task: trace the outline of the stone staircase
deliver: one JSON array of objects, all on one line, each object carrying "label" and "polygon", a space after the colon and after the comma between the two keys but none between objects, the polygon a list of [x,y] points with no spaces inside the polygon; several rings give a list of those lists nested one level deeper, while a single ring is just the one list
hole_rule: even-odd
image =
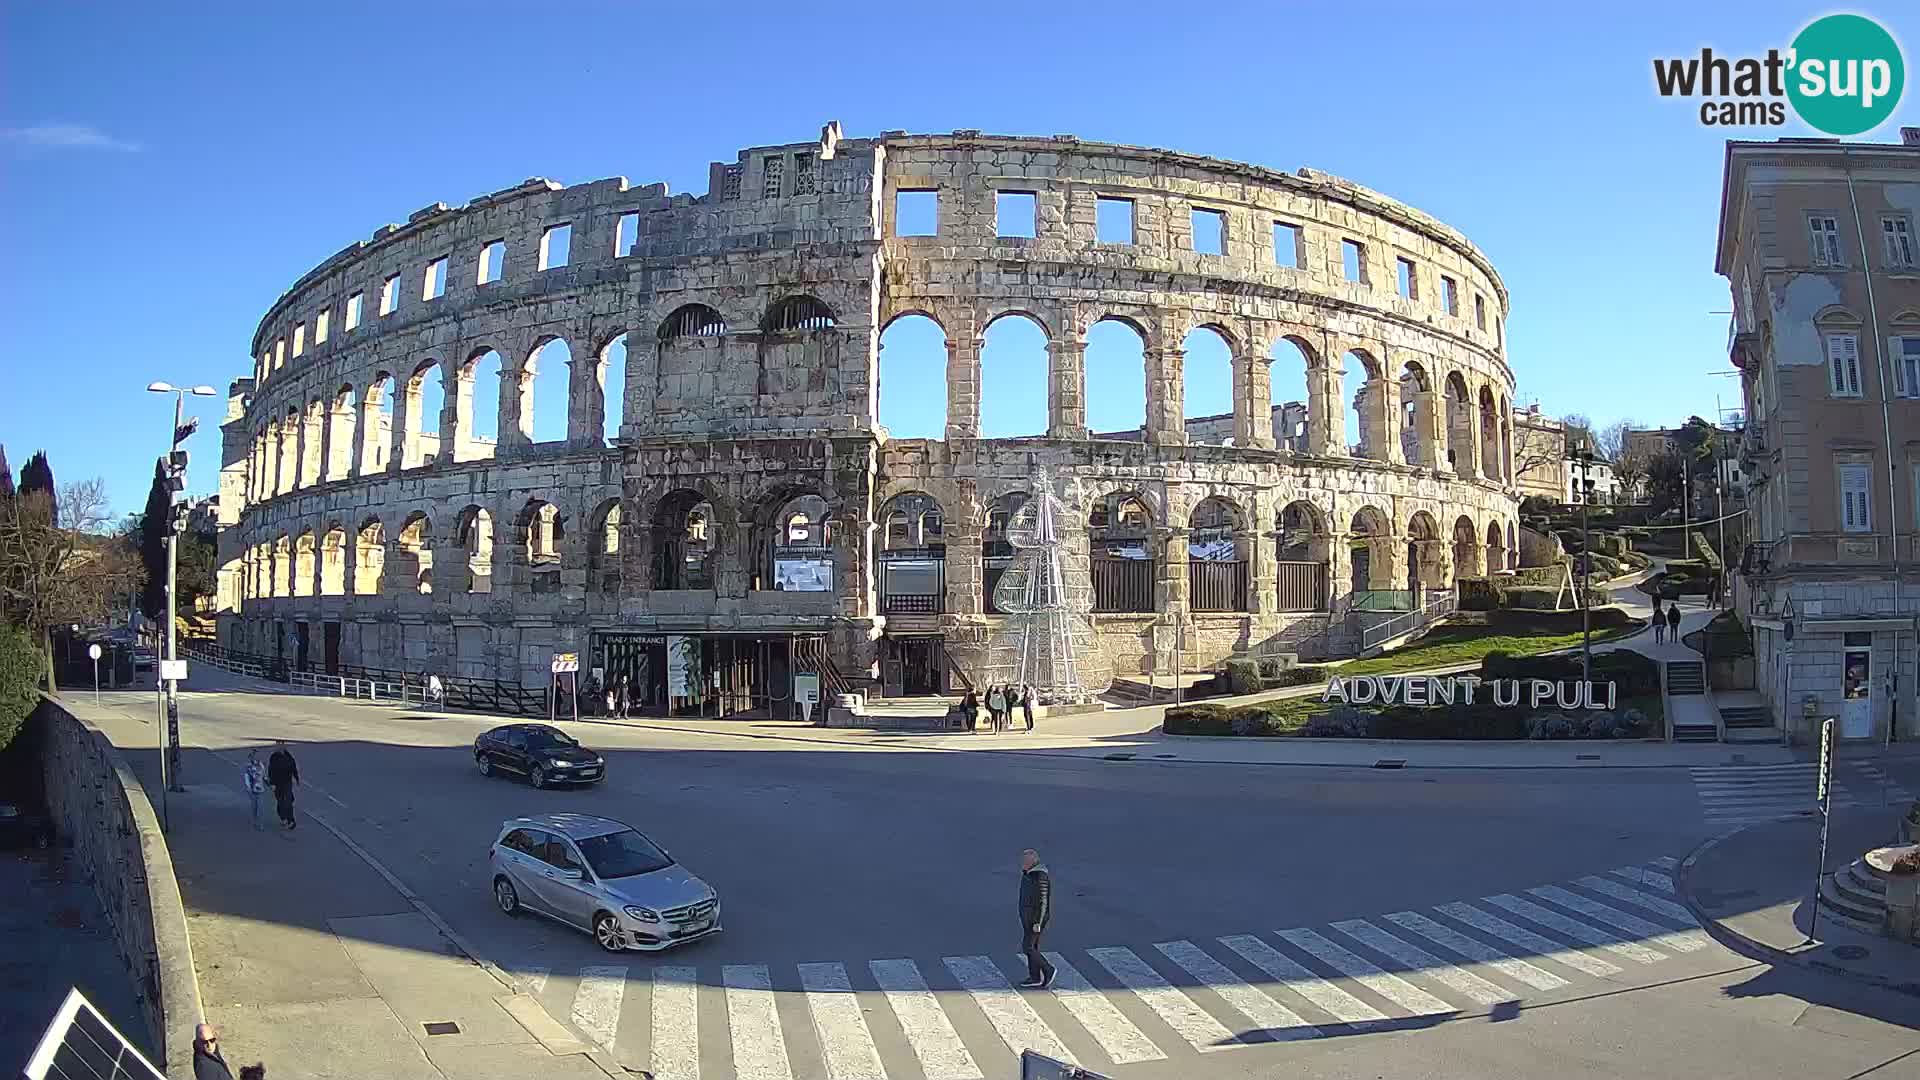
[{"label": "stone staircase", "polygon": [[[1702,661],[1667,661],[1665,665],[1665,693],[1669,699],[1700,697],[1706,694],[1705,666]],[[1711,708],[1703,711],[1697,710],[1686,710],[1697,715],[1704,714],[1706,722],[1683,723],[1676,718],[1672,725],[1672,737],[1674,742],[1717,742],[1721,736],[1719,726],[1712,718]],[[1676,716],[1681,710],[1669,707],[1669,716]]]},{"label": "stone staircase", "polygon": [[1767,707],[1750,705],[1734,706],[1729,705],[1718,709],[1727,742],[1774,742],[1779,740],[1780,732]]},{"label": "stone staircase", "polygon": [[1837,916],[1868,932],[1879,933],[1885,920],[1886,902],[1886,884],[1866,864],[1864,858],[1856,858],[1846,867],[1822,878],[1820,884],[1819,901],[1826,914]]}]

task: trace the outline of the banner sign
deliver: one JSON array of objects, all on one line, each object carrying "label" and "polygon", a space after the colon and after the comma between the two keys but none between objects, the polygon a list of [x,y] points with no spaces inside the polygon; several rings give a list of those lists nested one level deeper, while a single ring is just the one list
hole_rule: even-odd
[{"label": "banner sign", "polygon": [[[1524,695],[1527,708],[1538,709],[1547,704],[1566,710],[1613,710],[1618,702],[1616,683],[1558,682],[1541,679],[1484,679],[1474,675],[1452,676],[1333,676],[1322,693],[1321,702],[1415,706],[1474,704],[1477,690],[1485,685],[1496,707],[1520,706]],[[1604,687],[1604,704],[1600,690]]]}]

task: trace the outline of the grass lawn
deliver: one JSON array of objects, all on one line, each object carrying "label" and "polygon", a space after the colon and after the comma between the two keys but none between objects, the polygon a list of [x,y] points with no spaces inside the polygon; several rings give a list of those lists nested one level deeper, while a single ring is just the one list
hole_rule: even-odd
[{"label": "grass lawn", "polygon": [[[1409,646],[1371,658],[1338,665],[1329,671],[1345,676],[1403,673],[1483,660],[1490,652],[1501,651],[1520,656],[1531,655],[1579,646],[1582,640],[1581,633],[1542,635],[1517,635],[1482,626],[1441,626]],[[1640,628],[1634,625],[1592,633],[1592,641],[1597,644],[1637,632]]]}]

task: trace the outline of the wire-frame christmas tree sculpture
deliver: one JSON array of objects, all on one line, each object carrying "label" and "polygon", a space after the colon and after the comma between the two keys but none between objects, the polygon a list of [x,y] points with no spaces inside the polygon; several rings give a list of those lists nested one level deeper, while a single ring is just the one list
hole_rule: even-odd
[{"label": "wire-frame christmas tree sculpture", "polygon": [[1090,619],[1093,596],[1084,558],[1073,557],[1085,544],[1073,545],[1072,538],[1085,530],[1078,482],[1069,480],[1065,499],[1056,494],[1044,468],[1035,475],[1033,495],[1005,527],[1005,539],[1018,553],[999,578],[993,593],[996,608],[1006,617],[988,638],[988,676],[991,682],[1025,684],[1046,704],[1089,703],[1111,683],[1110,666],[1094,643]]}]

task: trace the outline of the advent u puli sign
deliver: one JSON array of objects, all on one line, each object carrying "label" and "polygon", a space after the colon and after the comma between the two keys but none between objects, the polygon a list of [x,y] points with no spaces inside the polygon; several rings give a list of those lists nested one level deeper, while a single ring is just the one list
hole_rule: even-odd
[{"label": "advent u puli sign", "polygon": [[1485,680],[1476,675],[1453,676],[1333,676],[1322,693],[1322,703],[1428,706],[1476,703],[1476,695],[1483,687],[1496,707],[1518,707],[1524,694],[1529,708],[1539,709],[1549,704],[1562,710],[1614,710],[1618,699],[1615,682],[1565,681],[1505,679]]}]

